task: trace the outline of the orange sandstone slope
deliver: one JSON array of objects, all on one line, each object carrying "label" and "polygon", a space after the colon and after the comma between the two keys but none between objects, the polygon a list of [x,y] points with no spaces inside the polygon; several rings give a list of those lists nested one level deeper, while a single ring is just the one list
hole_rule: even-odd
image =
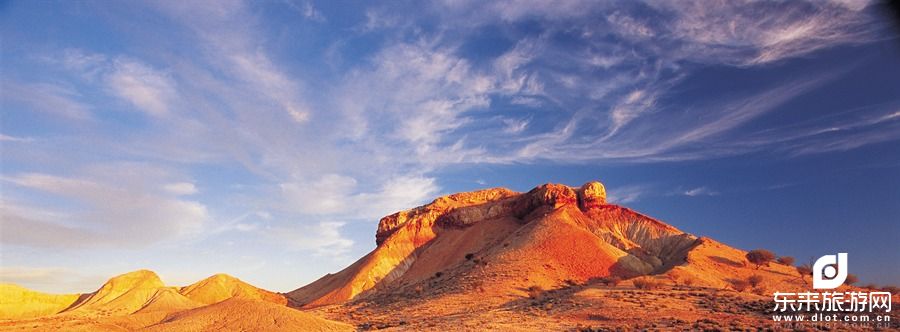
[{"label": "orange sandstone slope", "polygon": [[[440,197],[429,204],[381,218],[376,237],[377,248],[341,272],[327,275],[312,283],[287,294],[293,305],[309,307],[338,303],[375,294],[389,293],[393,290],[438,277],[450,282],[477,269],[508,278],[485,280],[484,288],[513,290],[528,286],[520,282],[552,284],[567,280],[582,281],[592,278],[613,275],[624,277],[667,272],[676,266],[684,266],[691,250],[704,242],[674,227],[624,207],[606,203],[605,187],[600,182],[590,182],[578,188],[555,184],[542,185],[526,193],[516,193],[503,187]],[[725,276],[710,279],[710,284],[724,280]]]}]

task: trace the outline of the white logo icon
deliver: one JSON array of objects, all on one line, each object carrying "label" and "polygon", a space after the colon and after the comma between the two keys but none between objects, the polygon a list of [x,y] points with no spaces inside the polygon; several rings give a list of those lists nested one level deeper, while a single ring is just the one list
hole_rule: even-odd
[{"label": "white logo icon", "polygon": [[816,289],[833,289],[838,287],[844,283],[848,275],[847,260],[847,253],[839,253],[836,255],[826,255],[819,258],[813,265],[813,287]]}]

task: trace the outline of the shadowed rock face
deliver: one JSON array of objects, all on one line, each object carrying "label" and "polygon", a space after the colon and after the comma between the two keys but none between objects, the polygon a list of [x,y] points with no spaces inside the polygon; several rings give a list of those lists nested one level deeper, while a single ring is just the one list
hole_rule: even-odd
[{"label": "shadowed rock face", "polygon": [[[544,184],[522,194],[501,187],[440,197],[429,204],[392,214],[381,219],[376,234],[377,249],[341,272],[323,277],[315,282],[287,294],[294,305],[313,306],[338,303],[364,295],[389,291],[395,285],[414,283],[446,270],[450,274],[467,253],[479,253],[486,260],[508,263],[508,268],[526,270],[532,267],[526,265],[556,264],[564,272],[546,277],[552,279],[584,279],[609,275],[627,276],[662,272],[684,262],[688,250],[694,246],[696,237],[659,221],[623,207],[607,204],[605,187],[599,182],[589,182],[577,188],[556,184]],[[539,275],[542,271],[524,272]]]}]

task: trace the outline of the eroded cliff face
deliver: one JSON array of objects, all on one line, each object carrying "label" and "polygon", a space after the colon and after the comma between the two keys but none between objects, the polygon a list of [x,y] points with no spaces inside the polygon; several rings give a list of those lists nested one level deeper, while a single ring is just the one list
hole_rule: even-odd
[{"label": "eroded cliff face", "polygon": [[583,211],[606,205],[606,194],[604,186],[599,182],[590,182],[577,189],[563,185],[555,184],[544,184],[524,194],[518,193],[505,188],[497,188],[440,197],[429,204],[412,209],[395,213],[380,219],[375,241],[379,245],[399,228],[408,224],[418,228],[429,227],[436,224],[445,227],[466,227],[480,221],[506,216],[512,216],[524,220],[537,209],[555,209],[565,205],[578,205]]},{"label": "eroded cliff face", "polygon": [[582,279],[617,274],[625,276],[660,272],[684,262],[687,250],[694,246],[696,238],[662,222],[625,208],[607,203],[605,186],[599,182],[590,182],[576,188],[558,184],[544,184],[522,194],[501,187],[440,197],[428,204],[381,218],[376,235],[377,249],[339,273],[328,276],[287,294],[297,306],[314,306],[342,302],[398,284],[414,283],[442,272],[478,254],[489,260],[509,263],[508,269],[528,269],[522,264],[538,264],[543,259],[568,272],[555,274],[546,278]]},{"label": "eroded cliff face", "polygon": [[376,235],[376,244],[381,245],[385,239],[395,232],[399,227],[410,223],[425,226],[430,226],[440,217],[456,209],[484,204],[516,196],[519,194],[506,188],[494,188],[479,191],[460,193],[439,197],[429,204],[418,207],[408,210],[398,212],[384,217],[380,220]]}]

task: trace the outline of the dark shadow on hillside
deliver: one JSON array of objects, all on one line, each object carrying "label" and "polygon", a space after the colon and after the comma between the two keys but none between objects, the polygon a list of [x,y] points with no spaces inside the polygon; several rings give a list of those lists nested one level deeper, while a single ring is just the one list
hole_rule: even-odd
[{"label": "dark shadow on hillside", "polygon": [[57,313],[61,313],[75,308],[80,305],[84,302],[89,298],[95,294],[95,292],[93,293],[87,293],[81,294],[75,302],[74,302],[66,308]]},{"label": "dark shadow on hillside", "polygon": [[739,268],[742,268],[746,266],[743,263],[732,260],[724,257],[718,256],[710,256],[710,259],[718,263],[727,265]]}]

